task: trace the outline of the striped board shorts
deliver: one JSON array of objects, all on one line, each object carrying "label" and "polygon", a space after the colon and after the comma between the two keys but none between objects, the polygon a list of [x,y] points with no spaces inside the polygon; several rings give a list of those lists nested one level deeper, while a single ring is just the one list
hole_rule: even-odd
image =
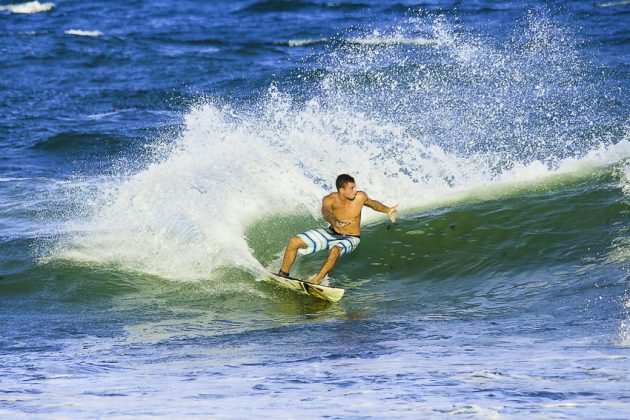
[{"label": "striped board shorts", "polygon": [[341,255],[344,255],[354,250],[360,243],[360,236],[350,236],[337,234],[329,227],[327,228],[320,228],[307,231],[296,235],[299,237],[307,244],[307,247],[299,249],[298,252],[303,255],[307,255],[313,253],[326,249],[330,249],[335,246],[341,248]]}]

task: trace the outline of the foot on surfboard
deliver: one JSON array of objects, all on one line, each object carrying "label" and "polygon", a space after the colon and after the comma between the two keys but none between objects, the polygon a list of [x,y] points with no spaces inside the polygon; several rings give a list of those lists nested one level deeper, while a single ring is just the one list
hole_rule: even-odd
[{"label": "foot on surfboard", "polygon": [[303,280],[290,276],[290,274],[282,271],[283,270],[279,270],[275,275],[279,277],[286,278],[292,280],[296,280],[315,285],[319,285],[329,287],[328,275],[327,275],[319,282],[314,282],[312,278],[308,280]]},{"label": "foot on surfboard", "polygon": [[289,273],[286,273],[280,270],[276,273],[275,274],[276,276],[285,278],[293,280],[299,280],[299,279],[292,277],[291,277]]}]

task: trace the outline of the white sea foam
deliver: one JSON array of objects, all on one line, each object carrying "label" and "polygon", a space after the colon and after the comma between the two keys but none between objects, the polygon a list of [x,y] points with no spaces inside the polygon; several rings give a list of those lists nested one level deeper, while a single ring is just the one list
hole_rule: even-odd
[{"label": "white sea foam", "polygon": [[295,40],[289,40],[288,42],[288,46],[293,47],[297,47],[315,44],[321,43],[327,41],[324,39],[299,39]]},{"label": "white sea foam", "polygon": [[619,338],[619,344],[625,346],[630,346],[630,317],[629,319],[623,320],[620,325]]},{"label": "white sea foam", "polygon": [[621,176],[620,185],[624,194],[625,194],[630,197],[630,162],[626,162],[623,167],[622,169]]},{"label": "white sea foam", "polygon": [[621,1],[618,1],[602,3],[598,4],[599,7],[611,7],[624,5],[628,5],[630,4],[630,0],[625,0]]},{"label": "white sea foam", "polygon": [[625,300],[623,307],[623,311],[625,319],[622,320],[619,326],[619,333],[618,344],[625,346],[630,346],[630,300]]},{"label": "white sea foam", "polygon": [[[630,227],[623,226],[620,230],[618,235],[613,241],[611,249],[607,257],[607,260],[613,263],[622,264],[627,263],[630,259]],[[630,159],[627,158],[622,160],[624,163],[620,168],[620,177],[619,186],[626,197],[630,197]],[[625,335],[622,334],[625,344],[630,344],[630,317],[623,325],[625,329]]]},{"label": "white sea foam", "polygon": [[72,29],[70,29],[65,31],[66,34],[71,35],[79,36],[96,37],[101,36],[104,34],[100,31],[96,30],[87,31],[89,30]]},{"label": "white sea foam", "polygon": [[368,45],[390,45],[394,44],[399,45],[410,45],[421,46],[436,45],[437,41],[433,39],[423,38],[408,38],[401,36],[383,37],[375,36],[370,37],[360,38],[352,38],[348,39],[348,42],[357,44]]},{"label": "white sea foam", "polygon": [[2,6],[0,6],[0,10],[5,10],[13,13],[22,14],[29,14],[42,12],[46,12],[52,10],[55,6],[55,4],[51,2],[41,3],[38,1],[30,1],[32,2]]},{"label": "white sea foam", "polygon": [[19,181],[28,180],[31,178],[12,178],[14,177],[8,178],[3,178],[5,177],[1,178],[0,177],[0,182],[10,182]]}]

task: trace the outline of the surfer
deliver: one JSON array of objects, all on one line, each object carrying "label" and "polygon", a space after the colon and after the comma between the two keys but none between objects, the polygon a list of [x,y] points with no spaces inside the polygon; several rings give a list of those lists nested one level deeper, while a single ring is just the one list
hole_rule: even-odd
[{"label": "surfer", "polygon": [[354,178],[346,174],[340,174],[336,180],[337,191],[325,196],[322,201],[322,214],[325,220],[330,223],[329,227],[310,230],[294,236],[289,240],[278,276],[290,278],[289,273],[298,252],[303,255],[309,254],[326,249],[330,250],[327,258],[317,274],[308,281],[318,285],[322,280],[334,267],[339,257],[353,251],[360,243],[360,230],[361,214],[363,206],[367,206],[378,212],[386,213],[392,222],[396,222],[398,203],[390,208],[375,200],[370,199],[364,191],[357,191]]}]

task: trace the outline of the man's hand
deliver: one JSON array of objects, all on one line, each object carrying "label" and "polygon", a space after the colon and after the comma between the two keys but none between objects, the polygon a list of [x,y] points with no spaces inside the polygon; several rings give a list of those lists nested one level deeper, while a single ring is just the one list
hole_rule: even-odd
[{"label": "man's hand", "polygon": [[392,223],[394,223],[396,222],[397,212],[398,207],[399,209],[399,204],[397,204],[393,206],[388,209],[387,214],[388,215]]}]

